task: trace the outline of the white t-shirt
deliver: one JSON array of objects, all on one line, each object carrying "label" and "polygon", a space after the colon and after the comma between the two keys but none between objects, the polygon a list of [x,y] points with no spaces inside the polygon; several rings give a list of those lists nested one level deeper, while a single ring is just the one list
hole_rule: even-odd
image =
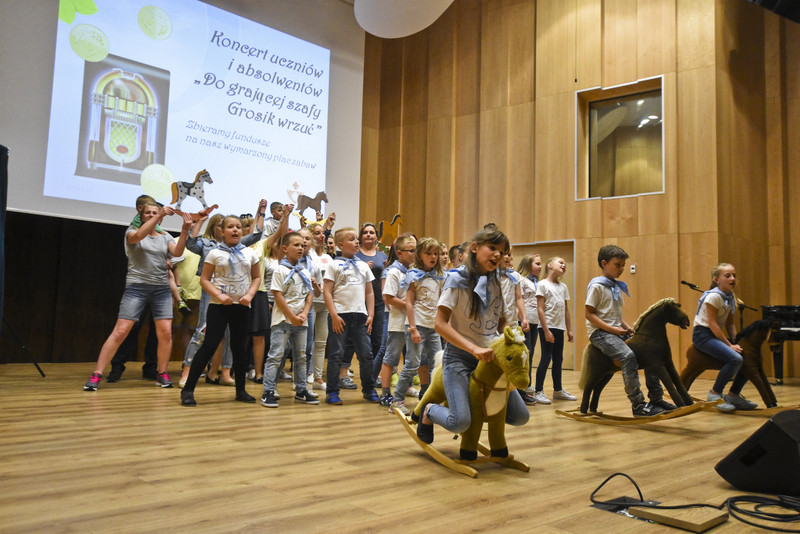
[{"label": "white t-shirt", "polygon": [[[597,283],[590,286],[587,290],[585,305],[593,307],[597,316],[609,326],[622,328],[622,308],[624,304],[622,296],[619,300],[613,298],[612,289]],[[589,337],[598,329],[587,320],[586,323]]]},{"label": "white t-shirt", "polygon": [[545,306],[544,313],[548,328],[554,328],[562,330],[566,330],[566,302],[570,300],[568,287],[563,283],[554,284],[546,279],[539,281],[536,295],[545,297]]},{"label": "white t-shirt", "polygon": [[461,335],[477,345],[484,348],[489,347],[491,343],[498,335],[497,329],[503,313],[503,303],[499,285],[490,280],[488,286],[489,290],[488,303],[487,307],[474,318],[470,318],[470,297],[468,289],[448,288],[444,289],[439,300],[438,306],[450,309],[451,313],[449,324]]},{"label": "white t-shirt", "polygon": [[539,321],[538,314],[538,303],[536,297],[536,287],[533,281],[525,277],[520,282],[520,287],[524,304],[525,305],[526,315],[529,324],[538,325]]},{"label": "white t-shirt", "polygon": [[[334,260],[326,253],[318,255],[313,248],[311,248],[308,255],[313,264],[315,271],[312,273],[316,279],[321,289],[323,285],[324,275],[328,265]],[[314,296],[313,301],[316,303],[324,303],[324,296],[321,290],[319,296]]]},{"label": "white t-shirt", "polygon": [[[389,295],[404,300],[407,292],[407,288],[401,288],[401,282],[405,279],[405,274],[400,269],[392,268],[387,271],[384,279],[383,290],[383,295]],[[389,312],[388,331],[395,332],[405,332],[406,317],[405,307],[389,306]]]},{"label": "white t-shirt", "polygon": [[501,274],[500,277],[506,320],[510,323],[516,324],[518,320],[516,305],[516,291],[517,285],[513,282],[521,279],[520,274],[513,272],[509,275],[515,279],[513,281],[507,274]]},{"label": "white t-shirt", "polygon": [[[414,314],[415,323],[417,327],[434,328],[435,318],[444,280],[436,280],[428,276],[420,279],[413,283],[415,291]],[[405,323],[409,324],[407,317]]]},{"label": "white t-shirt", "polygon": [[[220,249],[214,249],[210,251],[205,259],[205,263],[209,263],[215,266],[212,280],[212,284],[223,293],[231,297],[234,303],[238,303],[239,299],[248,292],[251,282],[251,267],[259,262],[256,252],[250,248],[244,248],[240,251],[243,256],[236,255],[235,272],[230,267],[230,252]],[[210,301],[213,305],[222,303],[212,295]]]},{"label": "white t-shirt", "polygon": [[[371,283],[374,277],[367,263],[356,259],[354,264],[345,263],[344,258],[338,257],[331,262],[325,272],[324,279],[333,281],[332,297],[336,314],[349,313],[361,313],[368,316],[365,300],[366,283]],[[348,269],[343,269],[343,265],[348,265]]]},{"label": "white t-shirt", "polygon": [[708,328],[709,324],[707,320],[706,304],[710,304],[717,309],[717,322],[723,332],[727,333],[727,319],[731,312],[731,310],[729,306],[725,304],[725,300],[720,294],[713,292],[707,295],[700,310],[700,313],[696,314],[694,321],[694,326],[703,326]]},{"label": "white t-shirt", "polygon": [[[306,284],[298,273],[283,265],[278,265],[273,274],[270,287],[270,292],[275,291],[281,292],[290,310],[296,315],[300,313],[305,306],[307,296],[309,292]],[[273,308],[271,325],[275,326],[288,319],[276,304]],[[307,269],[303,268],[303,273],[310,279],[310,274]],[[302,326],[307,326],[307,320],[305,320]]]}]

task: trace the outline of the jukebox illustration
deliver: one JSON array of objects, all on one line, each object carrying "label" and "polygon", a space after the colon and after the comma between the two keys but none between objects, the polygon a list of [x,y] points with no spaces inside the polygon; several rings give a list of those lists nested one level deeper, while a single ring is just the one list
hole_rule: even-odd
[{"label": "jukebox illustration", "polygon": [[164,162],[168,86],[169,80],[167,71],[110,55],[104,61],[86,64],[84,79],[84,100],[82,111],[78,162],[76,174],[128,183],[139,183],[142,170],[150,164]]}]

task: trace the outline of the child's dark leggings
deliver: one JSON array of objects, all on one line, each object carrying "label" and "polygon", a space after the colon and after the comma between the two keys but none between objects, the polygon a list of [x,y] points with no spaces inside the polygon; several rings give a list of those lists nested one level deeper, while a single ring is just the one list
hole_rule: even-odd
[{"label": "child's dark leggings", "polygon": [[244,391],[248,364],[247,341],[249,334],[249,320],[250,308],[239,304],[226,305],[216,304],[210,304],[207,313],[207,324],[205,337],[201,347],[197,352],[192,362],[186,383],[183,389],[190,392],[194,391],[197,381],[212,358],[215,351],[224,337],[226,327],[230,328],[230,342],[233,361],[233,369],[237,392]]},{"label": "child's dark leggings", "polygon": [[552,360],[552,371],[553,387],[555,391],[560,391],[562,387],[561,379],[562,375],[563,351],[564,345],[564,331],[560,329],[549,328],[554,338],[555,343],[550,343],[546,341],[543,329],[538,330],[541,346],[541,358],[537,369],[535,391],[542,391],[548,367]]}]

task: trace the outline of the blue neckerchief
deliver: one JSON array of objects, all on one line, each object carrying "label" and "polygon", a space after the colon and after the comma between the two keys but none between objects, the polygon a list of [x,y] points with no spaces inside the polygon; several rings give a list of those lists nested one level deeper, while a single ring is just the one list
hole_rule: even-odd
[{"label": "blue neckerchief", "polygon": [[380,278],[385,278],[391,269],[398,269],[404,274],[408,273],[408,268],[406,267],[400,262],[396,260],[392,264],[385,268]]},{"label": "blue neckerchief", "polygon": [[341,256],[337,256],[336,260],[340,260],[342,263],[342,271],[346,270],[352,266],[356,271],[359,271],[357,264],[357,261],[360,261],[352,258],[345,258]]},{"label": "blue neckerchief", "polygon": [[735,313],[736,307],[735,297],[734,297],[733,293],[727,294],[718,288],[716,287],[712,289],[704,292],[701,296],[699,300],[696,315],[700,315],[703,303],[708,295],[712,293],[716,293],[722,296],[726,305],[730,308],[730,312],[731,314]]},{"label": "blue neckerchief", "polygon": [[438,275],[435,270],[425,271],[415,268],[407,270],[406,276],[401,283],[401,289],[404,289],[410,286],[410,284],[418,281],[424,278],[428,277],[438,281],[444,280],[446,277]]},{"label": "blue neckerchief", "polygon": [[309,256],[304,255],[298,260],[298,264],[301,264],[308,269],[309,268],[308,265]]},{"label": "blue neckerchief", "polygon": [[[468,274],[465,265],[454,269],[449,270],[448,275],[445,279],[443,290],[451,288],[462,289],[469,289]],[[479,298],[481,302],[484,311],[489,303],[489,288],[487,275],[481,275],[478,279],[477,283],[473,291]]]},{"label": "blue neckerchief", "polygon": [[237,255],[244,259],[244,255],[242,251],[245,247],[240,243],[231,247],[227,245],[223,242],[218,244],[218,248],[224,251],[229,252],[229,263],[232,273],[236,273],[236,266],[239,262],[236,257]]},{"label": "blue neckerchief", "polygon": [[504,269],[500,271],[500,275],[507,277],[515,286],[520,283],[521,278],[517,272],[511,268],[507,268],[509,269]]},{"label": "blue neckerchief", "polygon": [[527,278],[528,279],[533,282],[535,290],[536,289],[538,289],[538,277],[537,277],[533,275],[528,275]]},{"label": "blue neckerchief", "polygon": [[298,261],[296,265],[292,265],[286,258],[280,260],[280,265],[284,266],[290,269],[289,277],[285,280],[284,285],[289,281],[294,273],[297,273],[301,278],[310,292],[312,289],[312,284],[310,280],[306,275],[304,271],[304,266]]},{"label": "blue neckerchief", "polygon": [[630,298],[630,294],[626,283],[621,281],[604,276],[592,278],[587,287],[587,291],[592,285],[597,284],[610,288],[612,293],[612,297],[617,301],[621,301],[621,292],[623,292]]}]

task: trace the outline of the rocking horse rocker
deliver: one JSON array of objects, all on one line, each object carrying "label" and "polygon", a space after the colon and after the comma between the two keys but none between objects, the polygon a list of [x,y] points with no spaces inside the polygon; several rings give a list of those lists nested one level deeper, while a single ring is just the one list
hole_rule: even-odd
[{"label": "rocking horse rocker", "polygon": [[[461,458],[453,460],[432,446],[420,440],[410,422],[419,422],[422,407],[429,403],[446,404],[446,397],[443,384],[441,365],[436,369],[429,388],[416,407],[410,420],[398,409],[394,410],[395,415],[400,419],[409,435],[434,459],[447,468],[474,478],[479,474],[470,464],[494,462],[526,472],[530,470],[529,466],[514,459],[513,455],[508,454],[504,433],[508,396],[516,388],[526,388],[529,384],[527,368],[528,350],[524,342],[524,335],[519,327],[506,327],[503,336],[498,337],[491,346],[497,357],[491,362],[479,362],[470,379],[469,393],[471,414],[471,425],[461,436]],[[478,441],[484,422],[488,422],[490,449]],[[478,458],[477,451],[484,455]]]},{"label": "rocking horse rocker", "polygon": [[[741,370],[745,377],[753,383],[760,395],[767,409],[754,410],[747,412],[737,410],[736,414],[747,415],[770,415],[789,408],[785,407],[778,407],[777,399],[770,385],[763,367],[761,349],[763,342],[780,327],[780,322],[768,319],[753,322],[741,331],[736,338],[736,343],[742,347],[743,364]],[[721,369],[723,362],[712,357],[698,350],[693,344],[686,351],[687,363],[679,377],[688,391],[696,378],[704,371],[712,369]]]},{"label": "rocking horse rocker", "polygon": [[589,343],[584,351],[579,386],[583,391],[583,395],[580,410],[565,411],[557,410],[556,414],[581,421],[609,425],[629,425],[645,423],[684,416],[713,406],[718,402],[694,402],[681,381],[673,362],[666,330],[666,324],[673,324],[685,329],[690,325],[688,317],[680,308],[680,304],[671,298],[665,298],[655,303],[639,317],[633,327],[637,333],[626,342],[635,354],[639,369],[647,369],[655,372],[666,388],[678,408],[674,410],[646,418],[607,415],[597,411],[600,394],[608,382],[619,369],[618,364]]}]

